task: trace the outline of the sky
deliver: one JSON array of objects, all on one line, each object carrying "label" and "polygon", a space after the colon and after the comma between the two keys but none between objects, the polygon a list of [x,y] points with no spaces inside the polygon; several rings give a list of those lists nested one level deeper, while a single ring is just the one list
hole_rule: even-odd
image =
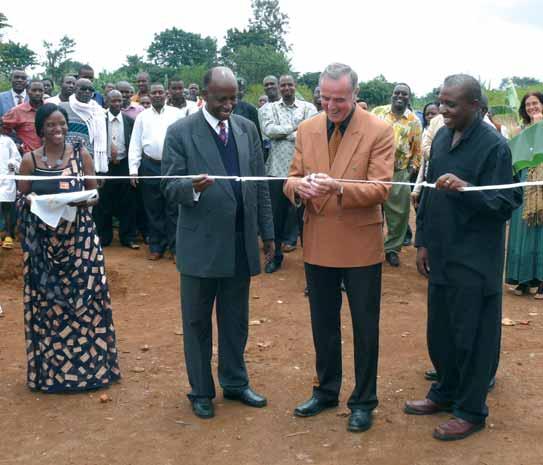
[{"label": "sky", "polygon": [[[330,62],[345,62],[359,73],[360,80],[366,81],[382,73],[389,81],[407,82],[418,95],[425,94],[440,84],[447,75],[461,72],[471,74],[493,87],[498,87],[502,78],[514,75],[543,78],[543,63],[540,58],[543,41],[543,15],[537,5],[542,0],[368,0],[364,1],[280,0],[281,10],[289,15],[290,25],[287,41],[292,45],[291,57],[294,70],[299,72],[320,71]],[[56,3],[28,0],[24,3],[4,0],[0,9],[13,27],[7,30],[4,38],[27,44],[43,58],[42,40],[56,43],[65,34],[75,39],[77,46],[73,59],[92,64],[96,71],[116,69],[123,64],[127,54],[144,55],[155,34],[172,27],[217,38],[220,48],[227,28],[245,28],[251,15],[250,0],[205,0],[198,2],[147,2],[148,10],[141,9],[142,2],[114,0],[94,0],[89,8],[79,11],[76,2]],[[39,14],[45,6],[49,7],[47,13]],[[104,24],[92,24],[100,17]]]}]

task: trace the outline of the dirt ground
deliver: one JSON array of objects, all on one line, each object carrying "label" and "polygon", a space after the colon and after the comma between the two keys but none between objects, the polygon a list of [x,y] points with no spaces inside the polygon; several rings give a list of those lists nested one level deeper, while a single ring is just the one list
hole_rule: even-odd
[{"label": "dirt ground", "polygon": [[[193,415],[187,397],[188,383],[184,366],[179,304],[179,278],[172,261],[150,262],[144,259],[146,250],[134,251],[116,246],[106,249],[107,271],[110,284],[123,380],[107,391],[68,395],[46,395],[30,392],[25,385],[26,366],[23,331],[20,251],[0,252],[0,300],[4,313],[0,321],[0,464],[110,465],[253,464],[271,465],[294,464],[503,465],[543,465],[543,323],[543,304],[528,296],[518,298],[506,291],[503,317],[530,323],[504,327],[501,363],[496,387],[489,397],[490,414],[486,430],[458,443],[441,443],[430,436],[434,427],[448,417],[444,414],[431,417],[406,416],[401,412],[405,400],[424,396],[429,386],[422,374],[430,367],[425,341],[426,313],[426,281],[416,273],[414,248],[403,249],[401,268],[384,267],[381,325],[379,387],[380,404],[375,413],[374,427],[368,432],[356,435],[346,431],[346,400],[353,385],[352,336],[347,302],[344,302],[344,387],[339,408],[309,419],[298,419],[291,414],[296,404],[310,396],[314,375],[314,360],[307,299],[303,297],[304,278],[300,249],[286,256],[285,265],[277,274],[257,276],[252,282],[250,336],[246,355],[253,387],[268,397],[269,405],[263,409],[253,409],[217,396],[215,419],[202,421]],[[99,396],[105,392],[112,400],[101,404]]]}]

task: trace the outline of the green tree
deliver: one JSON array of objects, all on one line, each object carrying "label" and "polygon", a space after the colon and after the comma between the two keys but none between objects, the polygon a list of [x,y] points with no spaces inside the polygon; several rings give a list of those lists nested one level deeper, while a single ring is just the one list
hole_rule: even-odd
[{"label": "green tree", "polygon": [[299,84],[303,84],[309,88],[309,89],[313,89],[318,86],[319,79],[320,75],[320,72],[308,72],[303,74],[298,78],[298,82]]},{"label": "green tree", "polygon": [[74,62],[70,60],[71,55],[74,53],[76,44],[75,40],[66,35],[59,40],[58,44],[54,45],[52,42],[43,41],[43,45],[46,51],[45,54],[45,61],[41,64],[45,67],[44,75],[52,79],[55,83],[60,83],[64,75],[78,70],[73,70]]},{"label": "green tree", "polygon": [[256,46],[268,46],[274,49],[275,45],[275,41],[265,32],[261,30],[249,29],[240,30],[236,28],[232,28],[227,30],[225,38],[225,45],[222,47],[220,52],[222,65],[233,66],[232,58],[241,47]]},{"label": "green tree", "polygon": [[288,73],[291,65],[285,55],[269,46],[251,46],[243,46],[236,50],[232,56],[232,68],[237,75],[246,79],[248,84],[261,83],[264,77],[271,74],[277,76]]},{"label": "green tree", "polygon": [[0,13],[0,40],[1,40],[3,35],[3,31],[2,30],[11,26],[8,22],[8,20],[6,16],[1,12]]},{"label": "green tree", "polygon": [[202,35],[184,31],[175,27],[154,35],[154,39],[147,51],[148,59],[153,63],[159,66],[165,66],[173,68],[178,68],[182,66],[190,66],[204,64],[209,66],[215,62],[217,57],[217,48],[216,39],[209,37],[202,37]]},{"label": "green tree", "polygon": [[35,52],[31,50],[28,46],[14,42],[10,41],[4,43],[0,43],[0,73],[7,77],[14,69],[25,69],[37,64],[37,56]]},{"label": "green tree", "polygon": [[249,30],[259,32],[265,33],[272,41],[271,45],[277,50],[286,54],[291,48],[287,45],[285,37],[288,31],[289,23],[289,18],[287,14],[282,12],[279,5],[279,0],[252,0],[251,5],[253,16],[249,21]]},{"label": "green tree", "polygon": [[367,102],[370,107],[387,104],[389,103],[395,84],[387,81],[383,75],[379,75],[373,79],[366,82],[361,82],[359,86],[360,88],[359,97],[363,100]]},{"label": "green tree", "polygon": [[500,90],[505,90],[507,87],[510,79],[516,87],[525,87],[534,86],[542,84],[541,80],[531,77],[527,77],[511,76],[513,77],[503,78],[499,87]]}]

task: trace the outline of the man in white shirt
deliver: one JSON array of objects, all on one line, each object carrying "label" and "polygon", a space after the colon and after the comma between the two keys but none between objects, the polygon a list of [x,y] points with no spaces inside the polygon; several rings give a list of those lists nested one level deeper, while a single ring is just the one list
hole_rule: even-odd
[{"label": "man in white shirt", "polygon": [[[287,177],[294,154],[297,130],[300,123],[316,115],[317,111],[312,103],[303,101],[296,98],[296,83],[293,77],[289,75],[284,75],[279,78],[279,88],[282,98],[278,101],[264,105],[259,111],[259,118],[263,136],[271,140],[269,155],[266,161],[266,175],[276,177]],[[275,258],[266,265],[265,269],[266,273],[273,273],[281,267],[283,259],[282,243],[289,212],[292,207],[290,202],[283,192],[283,182],[271,181],[269,185],[270,196],[273,208],[273,218],[275,230]]]},{"label": "man in white shirt", "polygon": [[[172,123],[184,117],[185,113],[177,108],[166,105],[166,93],[163,84],[153,84],[150,88],[152,106],[142,112],[137,116],[132,134],[128,155],[129,173],[135,177],[131,180],[132,186],[136,186],[138,182],[137,175],[146,176],[160,176],[161,172],[162,150],[167,129]],[[149,260],[159,260],[168,249],[171,253],[171,257],[175,260],[175,239],[177,220],[177,206],[167,203],[160,189],[160,180],[142,180],[142,192],[144,207],[149,223]]]},{"label": "man in white shirt", "polygon": [[[93,215],[102,246],[107,246],[111,244],[113,237],[113,215],[119,219],[119,238],[122,245],[132,249],[139,249],[136,239],[136,230],[135,191],[127,179],[116,179],[114,180],[107,180],[99,190],[100,198],[99,202],[93,211]],[[108,107],[106,114],[108,169],[108,176],[129,176],[128,161],[128,151],[134,124],[134,120],[125,115],[121,112],[122,102],[122,94],[117,90],[112,90],[106,96]]]},{"label": "man in white shirt", "polygon": [[199,110],[198,105],[193,101],[185,99],[184,88],[184,81],[177,77],[173,77],[169,82],[168,87],[168,105],[175,107],[183,111],[185,117],[196,112]]},{"label": "man in white shirt", "polygon": [[61,89],[58,95],[51,97],[44,102],[47,103],[53,103],[58,105],[62,102],[68,102],[69,98],[74,92],[75,88],[76,78],[72,75],[65,75],[61,85]]}]

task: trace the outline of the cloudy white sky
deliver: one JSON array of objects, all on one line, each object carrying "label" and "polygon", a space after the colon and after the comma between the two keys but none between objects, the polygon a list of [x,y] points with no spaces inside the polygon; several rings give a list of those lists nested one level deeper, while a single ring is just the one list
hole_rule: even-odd
[{"label": "cloudy white sky", "polygon": [[[531,76],[543,79],[543,64],[541,57],[543,30],[542,0],[368,0],[364,1],[280,0],[281,8],[290,16],[290,32],[287,41],[292,44],[292,62],[296,72],[319,71],[329,62],[340,61],[350,64],[359,74],[361,80],[368,80],[381,73],[390,81],[404,81],[410,84],[416,94],[423,94],[437,86],[448,73],[467,72],[497,87],[503,77],[512,75]],[[174,26],[189,31],[217,38],[220,46],[228,27],[245,27],[251,13],[250,0],[146,1],[147,10],[141,7],[142,2],[114,0],[95,0],[89,3],[65,2],[60,3],[31,0],[20,2],[5,0],[0,8],[12,26],[8,31],[7,38],[27,44],[43,56],[42,40],[56,42],[65,33],[77,41],[75,59],[89,63],[97,70],[114,69],[124,63],[127,54],[144,54],[155,33]]]}]

